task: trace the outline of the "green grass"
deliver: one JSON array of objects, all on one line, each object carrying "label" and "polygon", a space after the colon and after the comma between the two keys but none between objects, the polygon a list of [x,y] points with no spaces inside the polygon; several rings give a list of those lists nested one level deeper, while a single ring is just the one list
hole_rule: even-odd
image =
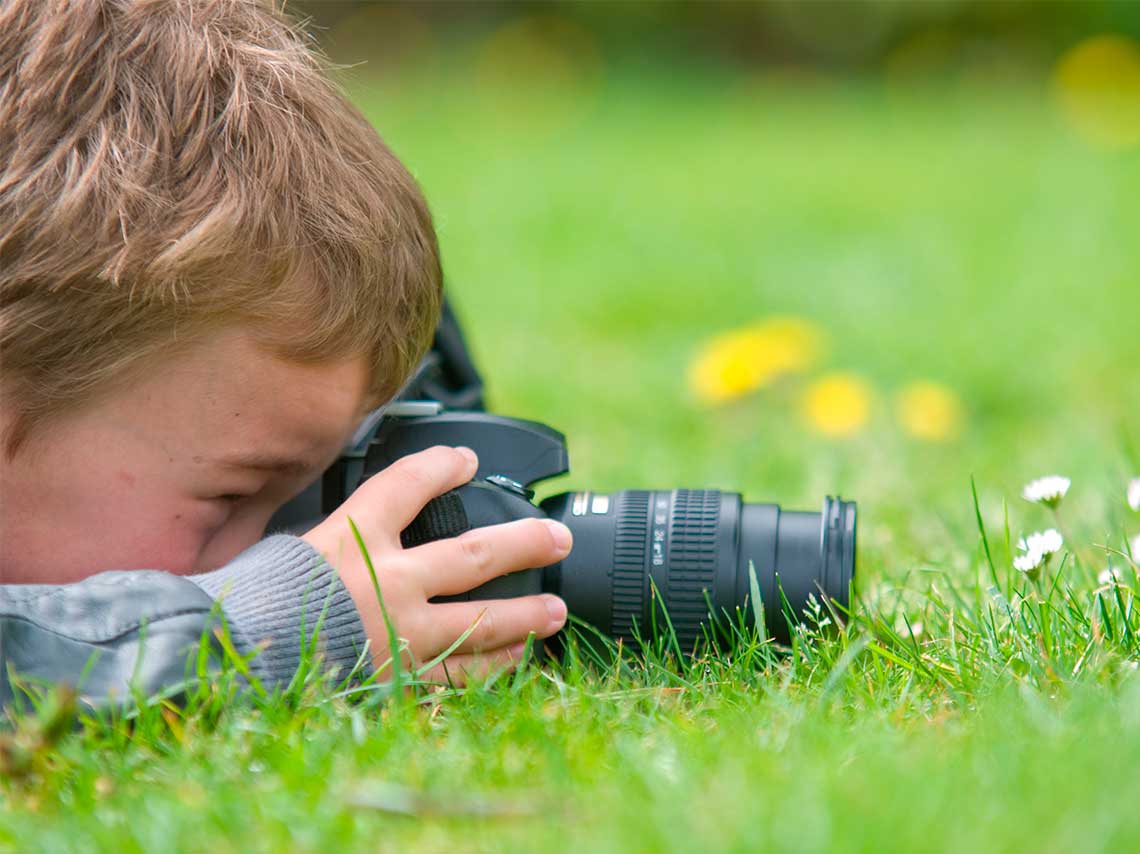
[{"label": "green grass", "polygon": [[[137,722],[94,723],[62,738],[25,718],[21,739],[33,748],[26,775],[0,783],[0,847],[34,850],[617,850],[1122,850],[1140,833],[1140,624],[1133,571],[1116,555],[1122,586],[1099,585],[1095,577],[1140,524],[1123,503],[1126,477],[1140,474],[1140,286],[1140,153],[1108,155],[1086,149],[1057,119],[1042,91],[940,87],[904,92],[819,83],[796,90],[717,71],[612,68],[597,89],[501,92],[472,83],[461,60],[447,69],[357,89],[357,100],[424,184],[437,216],[451,289],[497,412],[542,420],[567,433],[573,472],[543,490],[714,487],[808,509],[834,491],[860,502],[860,557],[856,613],[840,632],[804,630],[789,654],[744,641],[734,655],[682,663],[655,653],[617,668],[531,667],[466,692],[393,703],[377,693],[356,704],[311,681],[284,698],[244,705],[225,702],[225,684],[184,720],[151,707]],[[869,428],[851,440],[826,440],[807,429],[794,408],[804,378],[717,409],[702,408],[685,390],[685,367],[708,336],[770,314],[802,315],[829,333],[828,369],[854,370],[878,390]],[[1072,552],[1035,587],[1010,568],[1010,539],[1054,523],[1047,512],[1017,497],[1025,480],[1054,471],[1074,478],[1061,512]],[[955,388],[968,410],[960,440],[932,446],[908,438],[891,417],[891,393],[921,377]]]}]

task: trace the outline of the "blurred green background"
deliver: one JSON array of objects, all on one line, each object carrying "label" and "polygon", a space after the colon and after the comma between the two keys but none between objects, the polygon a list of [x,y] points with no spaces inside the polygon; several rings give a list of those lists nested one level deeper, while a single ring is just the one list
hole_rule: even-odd
[{"label": "blurred green background", "polygon": [[[834,491],[861,502],[861,584],[928,565],[966,567],[975,537],[968,478],[977,476],[985,512],[996,520],[1027,479],[1054,471],[1074,478],[1068,511],[1091,542],[1104,542],[1124,527],[1123,482],[1139,468],[1140,352],[1140,3],[403,3],[317,2],[292,7],[311,22],[354,99],[423,184],[437,218],[449,287],[497,412],[542,420],[567,433],[573,471],[544,490],[715,487],[806,509]],[[794,318],[819,345],[794,354],[790,365],[710,399],[693,379],[695,367],[718,339],[774,318]],[[726,355],[726,377],[784,346],[761,329],[758,347]],[[1015,507],[1014,527],[1040,522],[1023,504]]]},{"label": "blurred green background", "polygon": [[[290,7],[311,22],[352,97],[421,182],[436,216],[450,294],[486,380],[493,411],[544,421],[567,434],[573,472],[539,490],[714,487],[806,510],[837,491],[860,502],[857,611],[865,618],[761,667],[748,652],[626,674],[535,667],[460,696],[425,694],[418,704],[353,705],[318,692],[220,716],[151,715],[153,726],[118,725],[62,742],[45,788],[0,789],[0,849],[21,850],[878,851],[1126,851],[1136,848],[1140,719],[1134,574],[1100,547],[1140,535],[1140,515],[1125,505],[1126,481],[1140,470],[1140,3],[308,3]],[[1057,524],[1071,553],[1056,564],[1060,587],[1032,584],[1009,565],[1018,535]],[[1067,474],[1073,485],[1056,517],[1017,497],[1028,479]],[[542,807],[534,818],[449,815],[452,795]],[[969,478],[975,476],[997,566],[983,569]],[[412,819],[370,793],[375,785],[416,805]],[[1116,566],[1121,587],[1098,576]]]}]

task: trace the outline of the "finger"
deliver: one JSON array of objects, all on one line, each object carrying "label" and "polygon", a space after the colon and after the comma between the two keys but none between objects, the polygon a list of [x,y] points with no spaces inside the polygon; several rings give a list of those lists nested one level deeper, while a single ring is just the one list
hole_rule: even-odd
[{"label": "finger", "polygon": [[456,649],[456,653],[474,653],[501,648],[523,641],[532,633],[539,639],[547,638],[560,630],[566,622],[567,609],[563,600],[553,595],[535,595],[508,599],[432,604],[430,608],[434,644],[438,654],[471,628],[470,633]]},{"label": "finger", "polygon": [[513,670],[521,663],[526,643],[518,643],[508,647],[482,653],[470,654],[454,654],[419,677],[424,680],[441,684],[462,687],[475,680],[483,680],[496,673],[505,670]]},{"label": "finger", "polygon": [[564,558],[571,549],[572,539],[569,528],[550,519],[526,518],[505,523],[475,528],[455,537],[430,542],[405,551],[421,567],[423,587],[428,596],[453,595],[468,591],[496,577],[520,570],[546,566]]},{"label": "finger", "polygon": [[471,449],[439,445],[399,459],[364,482],[353,496],[353,503],[372,502],[375,518],[382,520],[384,527],[398,537],[400,531],[408,526],[430,500],[470,481],[479,467],[477,457]]}]

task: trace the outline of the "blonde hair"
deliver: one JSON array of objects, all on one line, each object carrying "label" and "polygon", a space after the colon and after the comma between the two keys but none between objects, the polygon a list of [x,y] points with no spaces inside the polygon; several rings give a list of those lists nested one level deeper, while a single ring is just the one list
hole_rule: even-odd
[{"label": "blonde hair", "polygon": [[273,353],[312,363],[364,354],[371,365],[370,396],[378,403],[395,394],[429,346],[441,304],[441,276],[437,244],[427,205],[411,176],[329,78],[320,56],[291,22],[269,3],[255,0],[4,0],[0,5],[0,354],[7,405],[16,409],[6,446],[12,456],[31,428],[92,398],[209,331],[237,323],[250,325]]}]

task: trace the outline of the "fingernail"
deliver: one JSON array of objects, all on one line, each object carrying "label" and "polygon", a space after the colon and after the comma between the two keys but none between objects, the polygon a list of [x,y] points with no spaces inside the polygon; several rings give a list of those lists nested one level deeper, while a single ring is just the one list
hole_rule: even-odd
[{"label": "fingernail", "polygon": [[471,449],[465,446],[457,446],[456,450],[460,452],[467,460],[470,465],[477,465],[478,461],[478,458],[475,452]]},{"label": "fingernail", "polygon": [[564,601],[558,597],[552,596],[547,599],[546,605],[551,622],[561,625],[566,620],[567,614],[567,607]]},{"label": "fingernail", "polygon": [[565,552],[570,550],[572,543],[572,536],[570,530],[563,524],[553,520],[548,519],[546,522],[550,532],[553,542],[558,549]]}]

